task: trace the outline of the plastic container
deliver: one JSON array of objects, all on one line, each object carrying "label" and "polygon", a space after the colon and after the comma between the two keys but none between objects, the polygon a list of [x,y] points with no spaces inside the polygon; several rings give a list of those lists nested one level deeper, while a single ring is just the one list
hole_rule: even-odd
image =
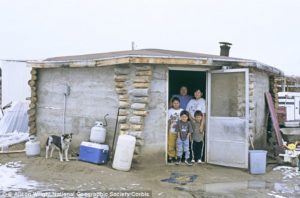
[{"label": "plastic container", "polygon": [[37,141],[35,137],[36,136],[30,136],[29,141],[26,142],[25,147],[26,155],[29,156],[35,156],[40,155],[40,150],[41,152],[40,145],[40,141]]},{"label": "plastic container", "polygon": [[130,170],[133,157],[136,140],[137,139],[133,136],[129,135],[120,135],[118,138],[118,139],[114,156],[114,158],[112,166],[115,169],[123,171],[128,171]]},{"label": "plastic container", "polygon": [[106,134],[106,129],[104,127],[102,122],[97,121],[95,126],[93,128],[92,126],[90,137],[90,141],[92,142],[99,143],[103,143],[105,142]]},{"label": "plastic container", "polygon": [[266,159],[267,151],[263,150],[250,150],[249,153],[250,171],[251,174],[265,174],[266,172]]},{"label": "plastic container", "polygon": [[80,146],[80,151],[79,160],[96,164],[104,164],[107,162],[108,158],[109,151],[109,147],[108,145],[95,143],[89,142],[82,142]]}]

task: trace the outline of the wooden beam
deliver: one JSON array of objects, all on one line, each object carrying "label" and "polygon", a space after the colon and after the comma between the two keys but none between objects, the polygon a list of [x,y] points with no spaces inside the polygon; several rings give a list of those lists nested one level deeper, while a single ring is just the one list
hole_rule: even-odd
[{"label": "wooden beam", "polygon": [[275,108],[271,94],[269,92],[265,92],[265,96],[267,101],[269,111],[271,116],[272,122],[273,127],[275,132],[275,136],[277,141],[278,146],[282,147],[283,144],[282,137],[280,130],[279,123],[277,118],[277,114],[276,113]]}]

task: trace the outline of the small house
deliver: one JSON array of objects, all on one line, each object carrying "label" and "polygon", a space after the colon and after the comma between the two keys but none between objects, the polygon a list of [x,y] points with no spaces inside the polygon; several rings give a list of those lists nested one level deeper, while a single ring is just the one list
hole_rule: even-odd
[{"label": "small house", "polygon": [[[138,161],[149,156],[163,156],[167,160],[167,119],[168,103],[171,96],[178,93],[180,86],[185,85],[191,90],[198,88],[203,90],[206,101],[206,131],[205,150],[207,163],[233,167],[248,168],[248,160],[249,140],[252,139],[256,148],[266,148],[267,116],[267,107],[263,93],[272,91],[271,87],[274,77],[283,75],[283,72],[276,68],[253,60],[229,57],[230,43],[221,43],[221,56],[196,53],[156,49],[145,49],[73,56],[66,56],[49,58],[43,61],[30,63],[32,79],[28,82],[31,88],[31,103],[29,113],[30,132],[35,133],[43,143],[49,134],[73,133],[72,148],[78,148],[81,142],[89,139],[91,129],[97,120],[103,121],[104,115],[108,114],[107,139],[107,144],[112,145],[114,134],[128,134],[137,137],[134,160]],[[189,94],[194,95],[190,90]]]}]

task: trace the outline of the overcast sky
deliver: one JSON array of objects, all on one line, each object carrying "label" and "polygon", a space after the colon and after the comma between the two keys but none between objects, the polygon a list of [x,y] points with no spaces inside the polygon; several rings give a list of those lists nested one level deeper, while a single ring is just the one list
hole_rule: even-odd
[{"label": "overcast sky", "polygon": [[227,41],[233,43],[229,56],[252,59],[277,67],[289,75],[300,75],[300,1],[296,0],[117,0],[25,0],[0,0],[0,59],[43,59],[49,57],[126,50],[131,49],[131,41],[135,41],[137,49],[150,48],[155,48],[215,54],[219,54],[219,41]]}]

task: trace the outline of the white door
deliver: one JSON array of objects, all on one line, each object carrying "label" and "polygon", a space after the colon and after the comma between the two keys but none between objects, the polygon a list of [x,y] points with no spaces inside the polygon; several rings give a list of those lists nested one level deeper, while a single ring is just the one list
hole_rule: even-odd
[{"label": "white door", "polygon": [[295,97],[295,120],[300,120],[300,97]]},{"label": "white door", "polygon": [[248,142],[249,120],[249,100],[248,91],[249,87],[248,82],[248,69],[229,69],[214,71],[208,73],[208,99],[207,132],[207,161],[208,163],[226,166],[244,168],[248,168]]}]

